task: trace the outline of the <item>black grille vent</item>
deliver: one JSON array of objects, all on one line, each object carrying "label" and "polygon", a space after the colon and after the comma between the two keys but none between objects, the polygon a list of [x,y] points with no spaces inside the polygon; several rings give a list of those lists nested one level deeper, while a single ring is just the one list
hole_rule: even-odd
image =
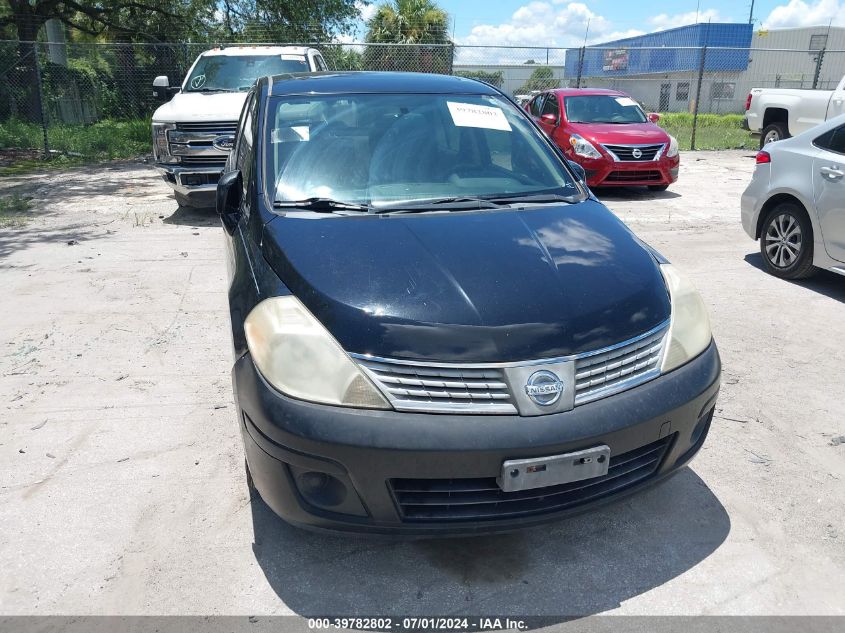
[{"label": "black grille vent", "polygon": [[668,436],[648,445],[611,457],[607,474],[599,477],[550,487],[506,493],[499,488],[494,478],[458,479],[394,479],[389,482],[404,522],[483,521],[555,512],[571,508],[618,492],[650,477],[656,472],[673,436]]},{"label": "black grille vent", "polygon": [[184,131],[211,132],[218,132],[222,134],[229,132],[236,132],[238,121],[230,121],[218,122],[210,121],[208,122],[181,122],[176,124],[176,129]]},{"label": "black grille vent", "polygon": [[610,173],[605,180],[607,182],[658,182],[662,180],[662,175],[660,171],[632,170],[630,171],[615,171]]}]

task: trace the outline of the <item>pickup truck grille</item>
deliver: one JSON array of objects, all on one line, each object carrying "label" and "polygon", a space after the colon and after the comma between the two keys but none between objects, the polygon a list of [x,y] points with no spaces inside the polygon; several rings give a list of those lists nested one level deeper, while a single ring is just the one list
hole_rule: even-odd
[{"label": "pickup truck grille", "polygon": [[237,127],[237,122],[184,122],[176,124],[176,129],[168,132],[168,138],[172,155],[179,157],[180,163],[187,165],[204,166],[217,166],[222,167],[225,163],[230,150],[221,146],[221,140],[233,140]]}]

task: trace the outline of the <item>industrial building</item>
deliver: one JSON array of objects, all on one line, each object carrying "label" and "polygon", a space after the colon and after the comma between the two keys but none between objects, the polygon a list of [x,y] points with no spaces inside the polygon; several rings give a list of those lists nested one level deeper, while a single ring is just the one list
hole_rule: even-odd
[{"label": "industrial building", "polygon": [[755,31],[751,24],[731,23],[701,23],[604,43],[585,48],[567,50],[565,64],[565,85],[614,88],[627,92],[651,111],[693,111],[698,95],[700,112],[726,113],[743,111],[747,94],[753,87],[833,88],[845,73],[845,28],[824,26]]}]

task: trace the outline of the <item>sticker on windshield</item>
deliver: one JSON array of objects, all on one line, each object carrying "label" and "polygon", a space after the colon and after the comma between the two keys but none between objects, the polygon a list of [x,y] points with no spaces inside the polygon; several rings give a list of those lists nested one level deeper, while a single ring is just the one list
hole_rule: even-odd
[{"label": "sticker on windshield", "polygon": [[273,144],[290,142],[305,142],[310,140],[310,127],[306,125],[304,126],[298,126],[274,128],[271,135],[271,141]]},{"label": "sticker on windshield", "polygon": [[461,127],[472,127],[508,131],[513,131],[503,111],[497,107],[479,105],[447,101],[447,105],[455,125]]},{"label": "sticker on windshield", "polygon": [[191,81],[191,89],[199,89],[205,84],[206,80],[206,74],[202,74],[194,77]]},{"label": "sticker on windshield", "polygon": [[634,100],[628,97],[616,97],[616,102],[625,107],[636,106],[638,105]]},{"label": "sticker on windshield", "polygon": [[280,57],[282,60],[289,61],[300,61],[304,58],[303,57],[302,55],[292,54],[281,54]]}]

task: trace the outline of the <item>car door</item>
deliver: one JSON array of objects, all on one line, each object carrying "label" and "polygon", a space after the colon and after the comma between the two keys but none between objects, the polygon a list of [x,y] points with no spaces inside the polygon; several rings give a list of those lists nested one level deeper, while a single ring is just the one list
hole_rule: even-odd
[{"label": "car door", "polygon": [[813,185],[814,201],[827,254],[839,261],[845,261],[845,123],[828,131],[815,139],[813,143],[818,149],[814,159],[813,172]]},{"label": "car door", "polygon": [[845,76],[837,86],[829,102],[827,111],[826,118],[830,119],[842,114],[845,114]]},{"label": "car door", "polygon": [[559,124],[560,118],[560,101],[558,97],[554,92],[549,92],[546,96],[540,117],[538,122],[540,126],[549,137],[554,138],[554,134]]}]

